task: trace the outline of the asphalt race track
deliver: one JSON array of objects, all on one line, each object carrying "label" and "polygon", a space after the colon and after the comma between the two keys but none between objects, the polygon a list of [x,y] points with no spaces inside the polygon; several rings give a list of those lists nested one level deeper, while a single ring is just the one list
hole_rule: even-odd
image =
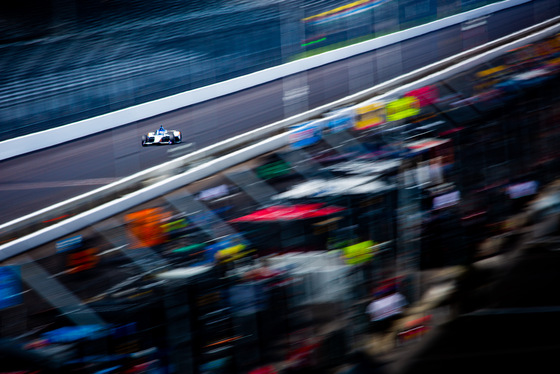
[{"label": "asphalt race track", "polygon": [[66,199],[99,187],[120,178],[169,160],[168,149],[182,145],[141,147],[140,141],[142,134],[155,130],[162,124],[169,129],[177,129],[183,132],[183,143],[194,143],[199,148],[281,118],[281,108],[275,106],[281,98],[281,89],[279,82],[270,86],[246,92],[242,95],[226,97],[218,102],[207,102],[194,107],[129,125],[100,134],[2,162],[0,168],[0,190],[6,198],[6,208],[0,221],[5,222]]},{"label": "asphalt race track", "polygon": [[184,143],[193,143],[197,149],[300,112],[341,98],[425,65],[458,53],[467,48],[482,44],[533,24],[536,18],[545,18],[553,15],[527,17],[524,6],[491,15],[474,32],[472,28],[465,31],[458,25],[387,47],[243,91],[160,116],[133,123],[116,129],[55,147],[0,162],[0,190],[3,202],[0,223],[6,222],[109,183],[117,179],[169,160],[169,146],[141,147],[140,140],[142,135],[163,125],[167,129],[182,130]]}]

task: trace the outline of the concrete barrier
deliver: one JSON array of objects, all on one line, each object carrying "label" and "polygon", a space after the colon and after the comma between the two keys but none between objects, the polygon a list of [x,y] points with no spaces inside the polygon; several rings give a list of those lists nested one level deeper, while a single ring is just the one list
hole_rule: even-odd
[{"label": "concrete barrier", "polygon": [[183,173],[169,178],[104,204],[28,235],[0,246],[0,262],[40,245],[59,238],[117,214],[125,210],[151,200],[193,182],[212,175],[220,171],[258,156],[271,150],[280,148],[288,144],[288,133],[276,136],[254,145],[245,148],[195,167]]},{"label": "concrete barrier", "polygon": [[165,113],[236,92],[324,65],[409,39],[464,22],[471,19],[481,17],[531,1],[529,0],[506,0],[412,28],[374,39],[278,66],[244,76],[146,103],[59,127],[0,142],[0,160],[6,159],[84,137],[147,118]]}]

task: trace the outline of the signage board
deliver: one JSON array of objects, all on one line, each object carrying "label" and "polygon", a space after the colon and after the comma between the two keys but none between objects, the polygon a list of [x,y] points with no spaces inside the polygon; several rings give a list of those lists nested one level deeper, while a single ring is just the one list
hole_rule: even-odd
[{"label": "signage board", "polygon": [[346,110],[341,110],[334,115],[327,118],[326,117],[325,132],[330,133],[336,133],[353,128],[355,123],[355,111],[348,109]]},{"label": "signage board", "polygon": [[19,266],[2,266],[0,269],[0,309],[3,309],[21,304],[23,302],[22,293],[22,286],[20,270]]},{"label": "signage board", "polygon": [[56,242],[56,248],[57,252],[62,252],[79,248],[81,245],[83,240],[81,235],[71,237]]},{"label": "signage board", "polygon": [[268,180],[278,177],[285,176],[291,172],[291,168],[289,164],[283,160],[279,160],[257,167],[256,170],[257,174],[261,179]]},{"label": "signage board", "polygon": [[343,250],[345,260],[348,265],[355,265],[364,263],[372,259],[374,254],[374,247],[375,243],[370,240],[362,242],[349,246],[345,247]]},{"label": "signage board", "polygon": [[229,194],[229,189],[227,185],[223,184],[218,186],[206,189],[199,192],[198,198],[201,200],[206,201],[215,199],[226,196]]},{"label": "signage board", "polygon": [[405,96],[405,97],[389,102],[386,107],[387,115],[387,121],[395,121],[406,118],[411,117],[420,113],[420,106],[419,101],[416,97],[410,96]]},{"label": "signage board", "polygon": [[507,193],[511,199],[515,199],[527,196],[536,194],[538,189],[538,184],[535,180],[516,184],[507,187]]},{"label": "signage board", "polygon": [[438,90],[436,86],[429,85],[431,86],[426,86],[421,88],[410,91],[404,95],[407,97],[416,97],[418,101],[419,107],[424,107],[437,102],[438,96]]},{"label": "signage board", "polygon": [[458,191],[454,191],[438,196],[434,197],[433,202],[433,209],[440,209],[448,207],[454,205],[458,203],[460,199],[460,192]]},{"label": "signage board", "polygon": [[385,103],[381,102],[377,102],[360,107],[356,109],[356,121],[354,126],[356,130],[363,130],[367,129],[384,124],[386,121],[386,112]]},{"label": "signage board", "polygon": [[321,140],[321,133],[322,129],[320,125],[320,121],[311,121],[306,123],[294,126],[291,130],[289,136],[289,142],[293,150],[294,149],[299,149],[315,144]]}]

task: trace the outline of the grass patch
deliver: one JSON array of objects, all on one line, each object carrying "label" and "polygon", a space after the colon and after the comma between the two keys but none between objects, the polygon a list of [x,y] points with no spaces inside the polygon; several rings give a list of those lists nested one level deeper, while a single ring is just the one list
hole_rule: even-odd
[{"label": "grass patch", "polygon": [[383,36],[391,34],[397,31],[389,32],[377,35],[372,34],[359,37],[345,41],[340,42],[317,48],[297,54],[289,58],[290,62],[320,54],[326,52],[334,50],[356,44]]}]

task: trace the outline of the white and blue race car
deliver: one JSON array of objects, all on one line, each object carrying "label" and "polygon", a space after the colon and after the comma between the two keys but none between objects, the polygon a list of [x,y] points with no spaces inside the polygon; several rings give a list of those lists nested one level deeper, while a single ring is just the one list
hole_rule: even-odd
[{"label": "white and blue race car", "polygon": [[182,139],[182,133],[177,130],[167,130],[160,126],[160,128],[154,132],[150,132],[146,135],[142,135],[142,143],[141,141],[142,146],[146,146],[155,144],[159,145],[164,144],[172,144],[181,143]]}]

